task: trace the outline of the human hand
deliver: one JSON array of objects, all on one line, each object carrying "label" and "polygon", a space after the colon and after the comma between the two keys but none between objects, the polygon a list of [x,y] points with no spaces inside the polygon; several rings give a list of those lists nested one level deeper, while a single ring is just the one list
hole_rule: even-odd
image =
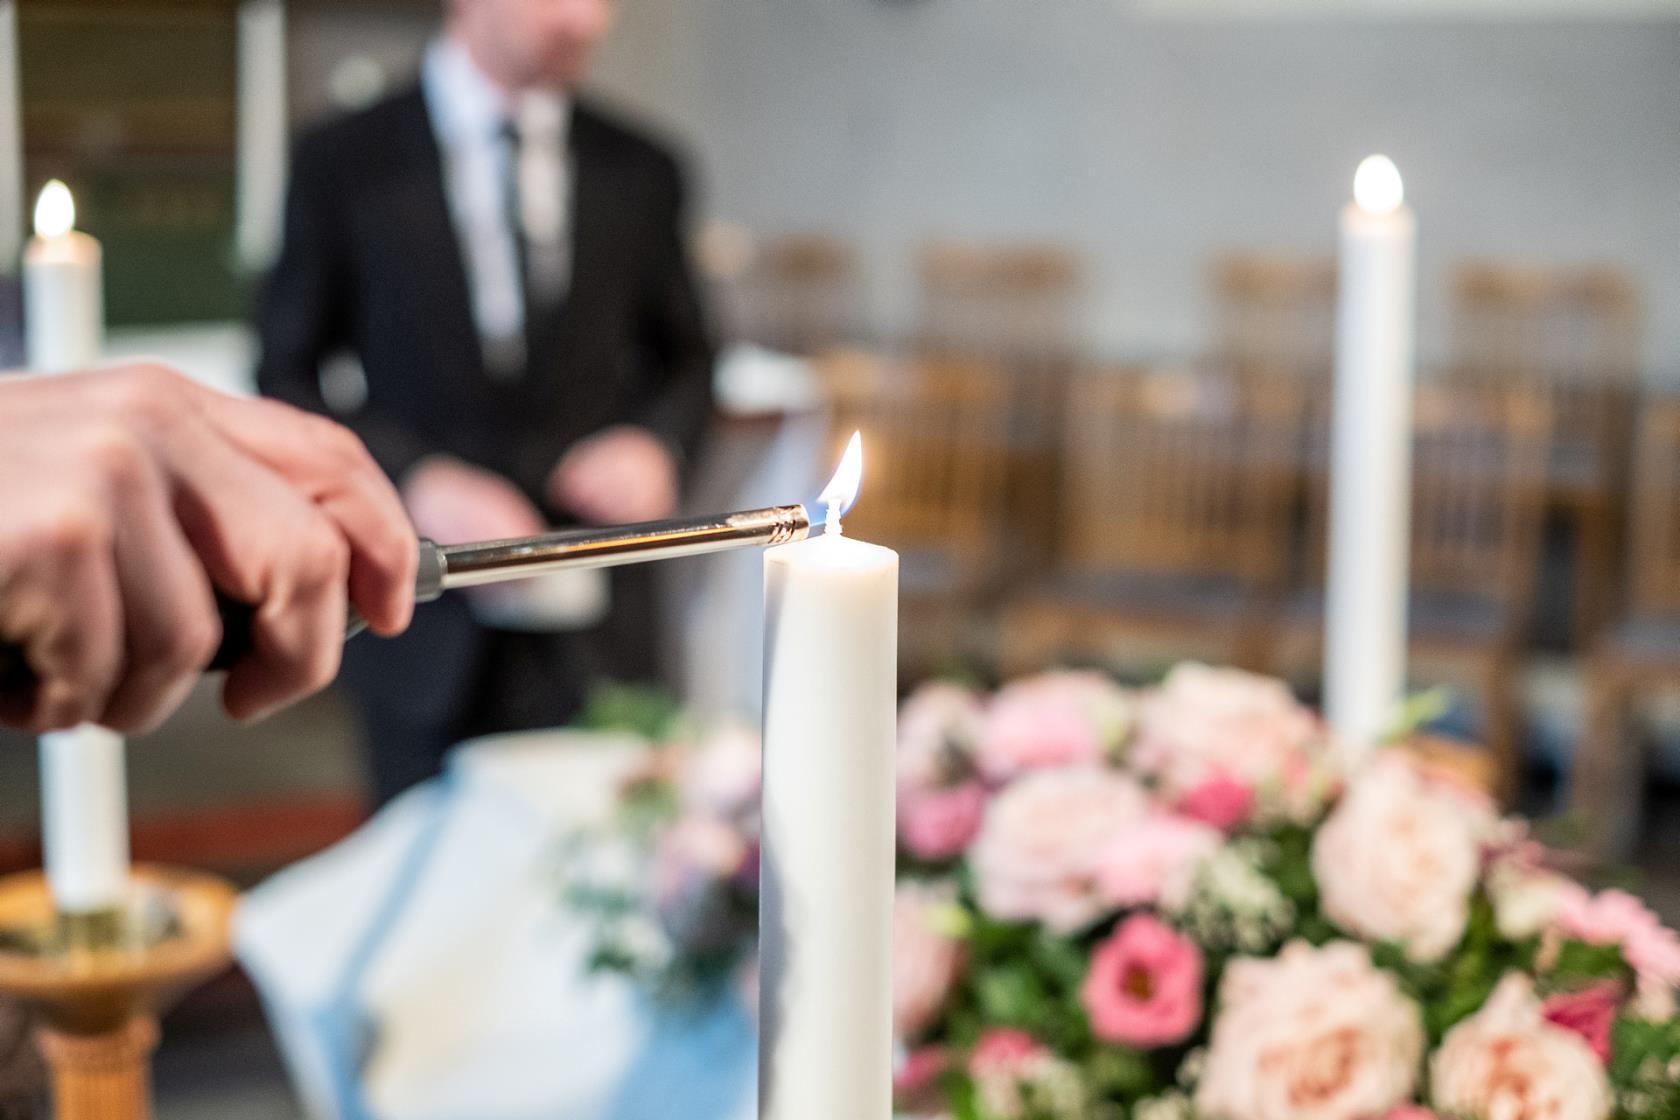
[{"label": "human hand", "polygon": [[231,667],[223,686],[223,705],[235,718],[254,719],[326,685],[338,672],[348,598],[378,634],[404,630],[411,614],[418,546],[396,494],[358,440],[340,425],[274,402],[227,397],[156,365],[92,372],[0,381],[0,597],[0,640],[20,648],[36,682],[27,695],[0,696],[0,721],[41,731],[92,721],[125,733],[150,729],[180,704],[221,640],[212,587],[253,606],[252,649]]},{"label": "human hand", "polygon": [[496,473],[447,455],[433,455],[421,461],[402,479],[401,494],[420,534],[442,544],[448,544],[501,539],[544,532],[545,524],[539,511],[511,481]]},{"label": "human hand", "polygon": [[550,472],[545,490],[549,501],[556,507],[568,510],[582,519],[600,524],[615,524],[668,518],[675,510],[678,490],[676,464],[666,445],[644,428],[621,424],[601,431],[574,445]]}]

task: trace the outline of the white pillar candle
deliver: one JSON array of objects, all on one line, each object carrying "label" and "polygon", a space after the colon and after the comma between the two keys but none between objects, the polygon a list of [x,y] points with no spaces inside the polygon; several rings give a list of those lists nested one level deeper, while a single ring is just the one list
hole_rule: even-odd
[{"label": "white pillar candle", "polygon": [[[43,847],[49,888],[60,911],[82,913],[119,906],[126,888],[129,859],[124,743],[120,735],[86,724],[70,731],[43,735],[40,740]],[[35,372],[59,372],[90,367],[99,359],[103,342],[102,265],[100,243],[74,228],[74,201],[66,185],[55,180],[44,186],[35,209],[36,234],[25,250],[23,276],[28,367]]]},{"label": "white pillar candle", "polygon": [[239,263],[250,272],[262,271],[271,263],[280,242],[287,158],[288,119],[286,61],[286,17],[284,0],[242,0],[237,11],[236,243]]},{"label": "white pillar candle", "polygon": [[[760,931],[761,1017],[759,1114],[762,1120],[888,1120],[891,1113],[891,919],[894,866],[894,780],[898,556],[888,549],[842,536],[832,512],[828,530],[817,536],[766,552],[765,714]],[[841,513],[855,494],[859,460],[856,438],[824,498],[843,497],[829,508]]]},{"label": "white pillar candle", "polygon": [[1412,211],[1404,205],[1400,174],[1388,158],[1374,155],[1361,163],[1354,179],[1355,200],[1341,211],[1334,407],[1330,456],[1330,516],[1324,676],[1326,716],[1332,728],[1352,746],[1368,746],[1390,728],[1405,686],[1410,518],[1410,485],[1416,225]]},{"label": "white pillar candle", "polygon": [[99,359],[103,339],[102,250],[97,239],[74,229],[75,210],[73,197],[64,183],[54,179],[43,187],[35,207],[35,234],[24,251],[23,286],[27,364],[34,372],[60,372],[90,367]]},{"label": "white pillar candle", "polygon": [[22,244],[23,188],[23,157],[21,123],[16,0],[0,0],[0,271],[12,276]]}]

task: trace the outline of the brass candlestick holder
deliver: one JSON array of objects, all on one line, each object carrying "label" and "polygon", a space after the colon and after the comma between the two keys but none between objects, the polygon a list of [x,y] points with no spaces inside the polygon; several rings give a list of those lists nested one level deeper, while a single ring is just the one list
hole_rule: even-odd
[{"label": "brass candlestick holder", "polygon": [[0,878],[0,992],[35,1009],[40,1019],[37,1042],[49,1068],[56,1120],[150,1120],[150,1059],[158,1039],[157,1016],[189,990],[224,969],[230,963],[229,926],[237,895],[232,885],[212,876],[174,868],[139,866],[132,871],[133,895],[127,907],[86,921],[57,914],[44,875],[36,871]]}]

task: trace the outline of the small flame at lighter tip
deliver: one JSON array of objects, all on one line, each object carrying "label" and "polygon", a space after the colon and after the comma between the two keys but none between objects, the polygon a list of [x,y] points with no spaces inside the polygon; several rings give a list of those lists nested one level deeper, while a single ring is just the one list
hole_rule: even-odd
[{"label": "small flame at lighter tip", "polygon": [[862,457],[860,432],[854,432],[847,445],[835,473],[823,489],[817,501],[827,507],[826,527],[828,532],[840,532],[839,519],[855,505],[861,484]]}]

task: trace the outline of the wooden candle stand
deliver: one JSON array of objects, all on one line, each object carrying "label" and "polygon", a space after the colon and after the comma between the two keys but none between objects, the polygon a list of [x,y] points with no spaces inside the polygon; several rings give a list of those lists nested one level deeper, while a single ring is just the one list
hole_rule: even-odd
[{"label": "wooden candle stand", "polygon": [[41,1019],[37,1041],[50,1071],[56,1120],[150,1120],[150,1059],[158,1038],[157,1016],[183,994],[229,965],[229,923],[237,895],[232,886],[218,878],[180,869],[142,866],[133,869],[134,898],[124,916],[122,937],[112,948],[68,949],[58,931],[58,918],[43,874],[33,871],[0,879],[0,992],[35,1009]]}]

